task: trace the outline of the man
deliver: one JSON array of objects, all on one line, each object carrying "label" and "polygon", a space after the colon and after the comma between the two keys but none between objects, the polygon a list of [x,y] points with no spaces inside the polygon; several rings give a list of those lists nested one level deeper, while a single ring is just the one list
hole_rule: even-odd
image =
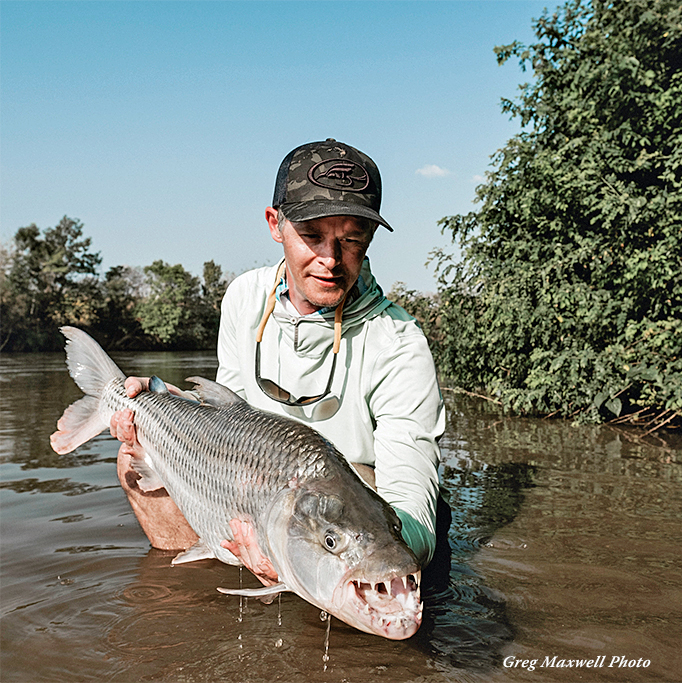
[{"label": "man", "polygon": [[[283,247],[284,257],[280,264],[248,272],[235,279],[224,296],[218,344],[218,382],[230,388],[255,407],[288,416],[311,425],[334,443],[363,477],[393,507],[403,523],[402,535],[424,566],[434,554],[439,452],[437,441],[444,431],[445,415],[432,358],[419,326],[404,310],[386,299],[371,273],[365,254],[379,225],[393,231],[380,214],[381,182],[378,168],[368,156],[350,146],[330,139],[297,147],[281,162],[272,205],[264,212],[272,238]],[[139,491],[129,458],[141,456],[130,411],[122,411],[112,418],[112,434],[124,442],[119,455],[119,477],[140,522],[155,548],[188,548],[197,538],[167,495],[154,497]],[[223,544],[267,585],[278,580],[274,568],[260,552],[249,520],[232,520],[232,538]],[[128,378],[127,385],[130,396],[146,388],[144,379]]]}]

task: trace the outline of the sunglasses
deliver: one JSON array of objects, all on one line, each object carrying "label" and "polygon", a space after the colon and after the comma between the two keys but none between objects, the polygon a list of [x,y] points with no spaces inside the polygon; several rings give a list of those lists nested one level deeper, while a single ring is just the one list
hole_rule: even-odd
[{"label": "sunglasses", "polygon": [[328,396],[330,392],[334,376],[341,337],[343,308],[346,297],[344,297],[337,307],[335,313],[334,330],[333,357],[330,375],[324,391],[319,395],[296,398],[288,391],[271,380],[262,378],[260,374],[260,345],[266,324],[275,307],[277,288],[285,270],[285,262],[282,262],[277,272],[274,285],[268,297],[265,310],[256,334],[255,366],[255,376],[257,385],[271,399],[289,406],[305,406],[313,404]]}]

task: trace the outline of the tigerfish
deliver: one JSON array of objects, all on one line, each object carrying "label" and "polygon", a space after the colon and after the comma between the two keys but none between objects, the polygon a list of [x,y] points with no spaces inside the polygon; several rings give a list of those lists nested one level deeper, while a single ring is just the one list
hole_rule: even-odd
[{"label": "tigerfish", "polygon": [[197,544],[174,559],[174,564],[213,557],[228,564],[241,565],[240,559],[221,546],[222,540],[233,540],[229,521],[238,518],[254,526],[260,551],[272,562],[281,583],[260,589],[218,589],[228,594],[265,596],[288,590],[359,630],[396,640],[410,637],[418,630],[422,619],[419,563],[400,535],[401,522],[391,507],[357,475],[340,452],[314,429],[291,419],[256,409],[227,388],[201,377],[190,377],[200,401],[193,401],[169,393],[163,381],[152,377],[149,390],[128,398],[124,385],[125,375],[93,338],[80,329],[64,326],[68,371],[85,396],[69,406],[59,420],[50,444],[58,454],[68,453],[106,429],[114,412],[127,408],[133,410],[138,439],[145,451],[145,458],[134,458],[134,466],[141,478],[137,483],[144,492],[164,487],[200,539]]}]

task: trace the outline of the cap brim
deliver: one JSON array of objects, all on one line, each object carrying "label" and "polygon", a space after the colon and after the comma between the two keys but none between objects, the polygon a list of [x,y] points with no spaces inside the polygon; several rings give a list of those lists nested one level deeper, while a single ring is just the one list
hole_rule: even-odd
[{"label": "cap brim", "polygon": [[375,211],[369,207],[354,203],[323,200],[313,200],[309,201],[287,204],[283,204],[279,207],[290,222],[301,222],[331,216],[340,216],[345,215],[366,218],[382,225],[392,232],[393,228]]}]

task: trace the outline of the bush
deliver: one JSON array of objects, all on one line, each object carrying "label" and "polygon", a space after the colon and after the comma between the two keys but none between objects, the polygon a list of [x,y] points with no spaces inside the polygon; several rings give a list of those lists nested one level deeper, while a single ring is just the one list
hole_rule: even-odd
[{"label": "bush", "polygon": [[514,412],[557,414],[595,422],[627,415],[670,423],[682,414],[682,59],[682,12],[679,3],[668,0],[621,0],[616,2],[571,0],[552,16],[546,13],[534,24],[538,42],[528,47],[516,43],[495,49],[501,64],[514,55],[534,71],[534,80],[522,86],[518,102],[503,101],[503,109],[521,120],[523,130],[493,157],[493,169],[476,192],[480,211],[443,218],[440,225],[458,242],[464,258],[458,262],[442,251],[433,253],[440,281],[442,350],[439,355],[441,372],[459,387],[488,391]]}]

